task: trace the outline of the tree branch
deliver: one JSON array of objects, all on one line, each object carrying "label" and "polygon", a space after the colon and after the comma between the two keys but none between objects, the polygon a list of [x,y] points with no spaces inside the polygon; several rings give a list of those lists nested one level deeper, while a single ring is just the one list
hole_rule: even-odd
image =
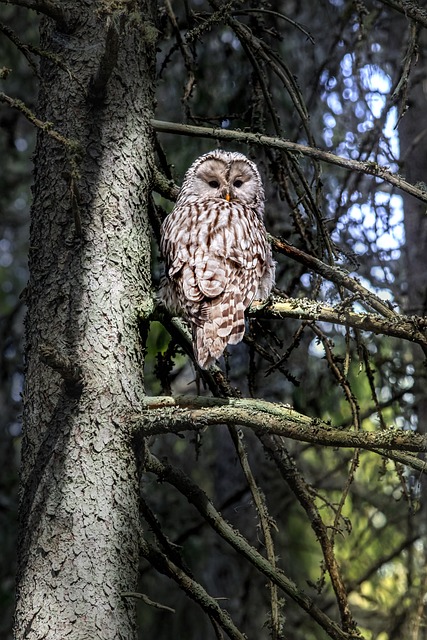
[{"label": "tree branch", "polygon": [[380,0],[384,5],[388,6],[397,11],[401,13],[415,21],[423,27],[427,28],[427,11],[418,6],[416,2],[408,0]]},{"label": "tree branch", "polygon": [[309,443],[334,447],[361,448],[383,454],[389,450],[418,453],[427,451],[427,435],[391,428],[381,432],[355,431],[333,427],[321,420],[304,415],[287,406],[256,399],[220,398],[213,398],[197,396],[156,396],[143,399],[144,407],[149,410],[133,417],[130,429],[136,432],[143,431],[145,435],[149,435],[200,429],[207,425],[224,424],[236,424],[248,427],[258,434],[274,434]]},{"label": "tree branch", "polygon": [[277,238],[272,237],[272,244],[275,250],[304,265],[316,273],[338,285],[343,286],[360,297],[360,301],[370,306],[383,316],[393,319],[396,316],[394,312],[386,303],[373,293],[361,285],[357,279],[350,276],[349,272],[340,267],[330,265],[315,257],[288,243]]},{"label": "tree branch", "polygon": [[10,4],[27,8],[43,14],[53,19],[63,32],[68,32],[70,29],[68,18],[62,7],[51,0],[0,0],[1,3]]},{"label": "tree branch", "polygon": [[81,148],[78,142],[72,139],[65,137],[53,128],[53,124],[50,122],[45,122],[38,119],[32,111],[21,100],[12,98],[0,91],[0,101],[6,103],[11,107],[17,109],[28,120],[35,126],[57,141],[64,145],[72,154],[81,154]]},{"label": "tree branch", "polygon": [[145,540],[141,538],[140,545],[142,554],[147,560],[153,566],[160,572],[173,579],[191,599],[198,603],[206,613],[214,618],[232,640],[245,640],[245,636],[237,629],[228,613],[221,608],[213,597],[208,594],[203,587],[180,568],[173,563],[169,558],[156,547]]},{"label": "tree branch", "polygon": [[[258,515],[260,525],[263,535],[267,558],[273,568],[276,569],[276,556],[271,529],[273,521],[268,511],[264,493],[257,484],[251,468],[243,441],[236,426],[228,425],[229,432],[233,441],[244,474]],[[270,596],[270,618],[271,640],[278,640],[282,635],[280,630],[282,625],[279,600],[277,586],[271,579],[269,582]]]},{"label": "tree branch", "polygon": [[363,162],[340,157],[332,153],[319,148],[295,143],[285,139],[247,132],[218,128],[203,127],[178,123],[166,122],[152,119],[151,123],[155,131],[197,137],[202,137],[223,140],[231,140],[236,142],[257,144],[262,146],[281,149],[293,153],[297,153],[311,158],[338,166],[351,171],[356,171],[377,177],[393,185],[424,202],[427,202],[427,191],[421,189],[408,182],[398,174],[394,174],[374,162],[368,161]]},{"label": "tree branch", "polygon": [[322,519],[309,486],[299,472],[294,461],[279,438],[270,436],[261,436],[260,440],[269,456],[274,460],[278,469],[306,513],[312,528],[321,547],[327,569],[329,573],[341,617],[341,622],[344,629],[351,631],[358,629],[349,608],[346,588],[342,578],[340,568],[335,556],[333,544],[329,538],[327,528]]},{"label": "tree branch", "polygon": [[146,604],[155,608],[163,610],[171,613],[175,613],[175,609],[159,603],[150,599],[146,594],[138,592],[124,592],[120,594],[124,598],[133,598],[142,600]]},{"label": "tree branch", "polygon": [[272,301],[265,304],[254,301],[249,310],[250,315],[260,318],[293,318],[303,320],[322,321],[346,326],[378,334],[387,335],[404,339],[421,344],[427,347],[427,337],[425,333],[425,319],[421,317],[409,317],[393,313],[393,318],[385,319],[378,315],[357,313],[341,307],[336,308],[307,298],[282,300],[274,297]]},{"label": "tree branch", "polygon": [[241,554],[262,573],[268,577],[286,593],[322,627],[333,640],[350,640],[350,638],[361,638],[358,634],[353,635],[344,631],[315,605],[312,599],[301,590],[286,576],[282,570],[276,567],[272,567],[268,560],[263,556],[243,537],[241,533],[228,524],[214,506],[204,491],[187,476],[177,469],[168,464],[164,464],[147,450],[145,460],[145,470],[157,474],[160,480],[165,481],[176,487],[200,513],[216,532],[234,548],[237,552]]}]

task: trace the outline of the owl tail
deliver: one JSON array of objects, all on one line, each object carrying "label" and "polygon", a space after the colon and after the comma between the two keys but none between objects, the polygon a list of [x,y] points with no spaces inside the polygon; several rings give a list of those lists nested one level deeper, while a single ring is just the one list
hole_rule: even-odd
[{"label": "owl tail", "polygon": [[232,296],[228,295],[205,303],[201,316],[201,324],[193,327],[195,355],[201,368],[206,368],[222,355],[227,345],[239,343],[243,338],[245,330],[244,312],[245,308],[240,295]]}]

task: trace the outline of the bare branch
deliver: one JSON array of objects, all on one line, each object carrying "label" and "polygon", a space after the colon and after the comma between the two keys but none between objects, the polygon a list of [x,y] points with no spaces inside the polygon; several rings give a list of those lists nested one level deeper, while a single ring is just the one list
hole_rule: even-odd
[{"label": "bare branch", "polygon": [[398,174],[394,174],[374,162],[368,161],[363,162],[340,157],[330,152],[318,148],[296,143],[280,138],[275,138],[260,134],[219,128],[213,128],[166,122],[153,119],[151,123],[154,129],[159,132],[224,140],[230,140],[243,143],[248,143],[285,150],[291,153],[298,153],[311,158],[338,166],[351,171],[356,171],[371,175],[391,184],[422,201],[427,203],[427,191],[421,189],[408,182]]},{"label": "bare branch", "polygon": [[247,9],[232,11],[232,15],[244,15],[254,13],[259,13],[267,15],[271,15],[275,18],[281,19],[291,24],[304,34],[310,41],[313,44],[315,44],[315,40],[308,30],[305,29],[302,25],[295,21],[290,18],[284,14],[272,10],[261,8],[249,8]]},{"label": "bare branch", "polygon": [[241,533],[228,524],[214,506],[204,491],[187,476],[177,469],[168,464],[164,464],[147,450],[145,460],[145,469],[156,474],[158,477],[176,487],[196,508],[213,529],[237,551],[241,554],[262,573],[268,577],[286,593],[322,627],[333,640],[350,640],[350,638],[360,638],[357,634],[353,635],[344,631],[315,605],[313,601],[288,578],[281,569],[271,566],[270,562],[263,556],[243,537]]},{"label": "bare branch", "polygon": [[27,8],[43,14],[53,19],[63,31],[69,31],[68,17],[61,6],[51,0],[0,0],[1,3],[10,4]]},{"label": "bare branch", "polygon": [[405,15],[415,21],[422,26],[427,28],[427,11],[419,6],[414,0],[380,0],[380,2]]},{"label": "bare branch", "polygon": [[235,626],[228,613],[221,608],[213,597],[208,594],[203,587],[180,568],[173,563],[168,557],[157,548],[143,539],[140,542],[142,555],[160,572],[173,579],[191,599],[198,603],[206,612],[210,616],[212,616],[225,631],[232,640],[245,640],[245,636]]}]

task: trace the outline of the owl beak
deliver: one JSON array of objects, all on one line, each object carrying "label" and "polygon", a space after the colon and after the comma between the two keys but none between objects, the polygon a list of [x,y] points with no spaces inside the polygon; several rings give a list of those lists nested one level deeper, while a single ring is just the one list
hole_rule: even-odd
[{"label": "owl beak", "polygon": [[228,201],[226,202],[230,202],[231,198],[230,194],[228,193],[226,193],[225,198]]}]

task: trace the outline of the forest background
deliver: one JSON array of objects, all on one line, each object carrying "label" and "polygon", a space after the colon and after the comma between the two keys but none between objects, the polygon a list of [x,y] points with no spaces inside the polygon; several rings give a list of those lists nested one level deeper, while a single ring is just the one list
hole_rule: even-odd
[{"label": "forest background", "polygon": [[[62,637],[127,638],[247,638],[417,640],[426,639],[426,495],[424,457],[426,447],[427,163],[427,10],[408,0],[348,1],[206,2],[1,0],[0,9],[0,536],[0,638],[11,638],[16,599],[15,638]],[[208,373],[195,368],[185,325],[156,305],[155,292],[164,269],[157,245],[160,222],[173,203],[184,172],[197,156],[217,146],[246,153],[260,167],[266,190],[266,223],[277,261],[277,280],[272,300],[249,311],[247,337]]]}]

